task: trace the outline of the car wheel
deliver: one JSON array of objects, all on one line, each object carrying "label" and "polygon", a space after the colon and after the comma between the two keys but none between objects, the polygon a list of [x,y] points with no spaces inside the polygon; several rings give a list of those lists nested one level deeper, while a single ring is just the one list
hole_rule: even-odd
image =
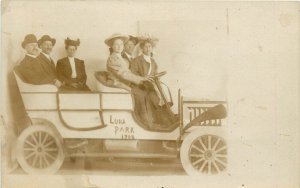
[{"label": "car wheel", "polygon": [[48,126],[40,125],[34,125],[27,128],[22,132],[18,138],[17,143],[17,158],[18,162],[24,171],[30,174],[48,174],[55,173],[61,166],[64,160],[64,155],[62,143],[62,140],[59,134],[52,128]]}]

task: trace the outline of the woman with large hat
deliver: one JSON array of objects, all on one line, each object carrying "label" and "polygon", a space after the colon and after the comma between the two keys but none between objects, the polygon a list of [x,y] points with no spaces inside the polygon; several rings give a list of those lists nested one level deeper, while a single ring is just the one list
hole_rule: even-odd
[{"label": "woman with large hat", "polygon": [[120,34],[114,34],[105,40],[105,44],[110,47],[110,55],[107,61],[107,68],[112,78],[114,87],[119,87],[127,90],[131,92],[134,99],[135,109],[136,114],[136,118],[140,123],[140,125],[153,130],[154,125],[153,118],[153,109],[150,108],[151,104],[150,105],[151,100],[149,100],[146,91],[141,88],[141,87],[145,81],[149,80],[150,76],[143,76],[132,73],[129,68],[130,64],[126,58],[122,57],[122,53],[124,49],[124,43],[128,40],[128,36]]},{"label": "woman with large hat", "polygon": [[130,66],[129,61],[122,57],[122,53],[124,49],[124,44],[129,38],[128,36],[117,33],[118,34],[114,34],[108,38],[104,41],[106,45],[110,47],[110,53],[111,53],[107,61],[107,68],[111,75],[113,82],[113,86],[118,87],[131,91],[131,87],[129,87],[133,84],[139,85],[140,84],[148,78],[140,76],[134,74],[130,71],[129,66]]},{"label": "woman with large hat", "polygon": [[63,86],[59,89],[62,91],[90,91],[90,90],[86,84],[87,76],[85,70],[85,66],[84,61],[77,58],[75,58],[75,56],[77,49],[80,44],[80,39],[74,40],[67,38],[65,41],[65,48],[67,53],[67,57],[65,57],[57,61],[56,69],[58,78],[63,84]]}]

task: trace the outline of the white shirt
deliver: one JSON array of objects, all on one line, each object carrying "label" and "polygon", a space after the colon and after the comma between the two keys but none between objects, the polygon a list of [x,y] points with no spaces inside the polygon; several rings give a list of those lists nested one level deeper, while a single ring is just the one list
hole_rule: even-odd
[{"label": "white shirt", "polygon": [[76,78],[77,77],[76,68],[74,57],[68,57],[71,67],[72,71],[72,75],[71,76],[72,78]]},{"label": "white shirt", "polygon": [[43,52],[40,52],[47,58],[48,58],[48,59],[51,63],[51,57],[47,54]]},{"label": "white shirt", "polygon": [[149,63],[149,67],[150,65],[147,75],[150,75],[152,68],[151,57],[144,54],[143,55],[143,56],[146,62]]}]

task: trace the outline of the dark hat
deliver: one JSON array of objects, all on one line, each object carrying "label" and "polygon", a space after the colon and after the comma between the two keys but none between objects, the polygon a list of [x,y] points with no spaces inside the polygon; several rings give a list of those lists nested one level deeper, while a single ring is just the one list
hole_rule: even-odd
[{"label": "dark hat", "polygon": [[37,39],[35,35],[33,34],[29,34],[25,36],[24,40],[21,45],[24,49],[26,45],[26,44],[33,43],[37,43]]},{"label": "dark hat", "polygon": [[76,47],[80,45],[80,39],[74,40],[72,40],[68,38],[66,39],[65,40],[65,45],[68,46],[76,46]]},{"label": "dark hat", "polygon": [[38,44],[39,46],[45,41],[51,41],[53,46],[55,45],[56,41],[56,39],[52,38],[48,35],[44,35],[38,40]]},{"label": "dark hat", "polygon": [[110,48],[112,46],[114,39],[119,38],[125,43],[129,38],[127,35],[123,35],[119,33],[116,33],[112,35],[104,41],[106,45],[107,44]]},{"label": "dark hat", "polygon": [[131,41],[136,45],[137,45],[139,41],[138,38],[130,35],[129,36],[128,42],[130,40]]}]

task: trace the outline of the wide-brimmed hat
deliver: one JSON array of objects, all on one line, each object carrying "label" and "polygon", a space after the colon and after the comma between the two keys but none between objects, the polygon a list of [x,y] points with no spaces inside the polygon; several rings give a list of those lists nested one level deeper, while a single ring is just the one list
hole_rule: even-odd
[{"label": "wide-brimmed hat", "polygon": [[56,39],[52,38],[48,35],[44,35],[38,40],[38,44],[39,46],[45,41],[51,41],[53,46],[55,45],[56,41]]},{"label": "wide-brimmed hat", "polygon": [[69,38],[68,38],[66,39],[65,40],[65,45],[68,46],[76,46],[76,47],[80,45],[80,39],[74,40],[73,40]]},{"label": "wide-brimmed hat", "polygon": [[37,39],[35,35],[33,34],[29,34],[27,35],[26,35],[21,45],[24,49],[26,45],[26,44],[33,43],[37,43]]},{"label": "wide-brimmed hat", "polygon": [[104,41],[106,45],[108,45],[110,47],[112,46],[114,39],[119,38],[125,43],[129,38],[127,35],[123,35],[119,33],[116,33],[112,35]]},{"label": "wide-brimmed hat", "polygon": [[159,41],[159,39],[155,37],[148,35],[144,36],[142,36],[138,37],[140,46],[142,47],[145,43],[149,43],[154,47],[156,46]]},{"label": "wide-brimmed hat", "polygon": [[128,41],[132,41],[136,46],[139,42],[139,39],[138,38],[131,35],[129,35],[129,37]]}]

